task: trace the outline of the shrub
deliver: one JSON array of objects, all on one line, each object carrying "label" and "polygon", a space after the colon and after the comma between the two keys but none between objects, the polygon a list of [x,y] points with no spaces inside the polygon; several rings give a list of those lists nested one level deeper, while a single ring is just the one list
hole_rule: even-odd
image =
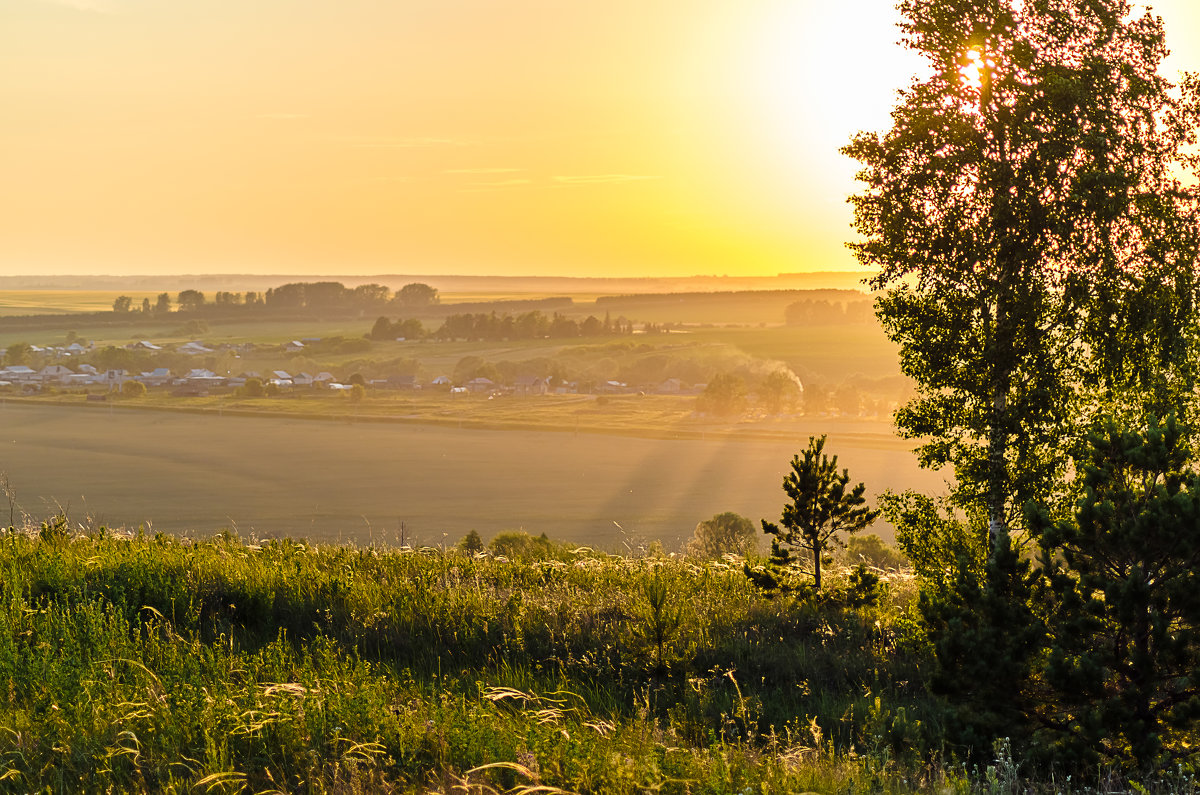
[{"label": "shrub", "polygon": [[493,555],[506,557],[510,559],[525,562],[557,558],[561,552],[561,548],[549,539],[544,533],[536,537],[524,531],[511,531],[501,533],[494,538],[487,547]]},{"label": "shrub", "polygon": [[261,379],[257,378],[248,378],[243,386],[239,387],[236,394],[241,397],[255,398],[265,396],[266,392],[264,385]]},{"label": "shrub", "polygon": [[716,559],[727,553],[745,555],[757,549],[757,534],[755,526],[749,519],[734,512],[723,512],[697,524],[693,536],[687,545],[685,551],[688,556],[704,559]]},{"label": "shrub", "polygon": [[121,386],[121,395],[125,397],[134,398],[143,396],[147,394],[147,388],[145,384],[138,381],[130,380],[124,382]]},{"label": "shrub", "polygon": [[700,412],[724,416],[740,413],[745,408],[747,391],[744,381],[741,377],[733,374],[722,373],[713,377],[697,400],[697,406]]},{"label": "shrub", "polygon": [[476,530],[472,530],[460,540],[456,546],[457,550],[470,554],[474,554],[483,551],[484,547],[482,540],[479,534]]}]

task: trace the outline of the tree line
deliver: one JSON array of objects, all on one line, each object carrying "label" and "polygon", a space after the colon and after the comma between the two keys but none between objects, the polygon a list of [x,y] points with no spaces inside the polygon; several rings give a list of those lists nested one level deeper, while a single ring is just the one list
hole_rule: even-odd
[{"label": "tree line", "polygon": [[160,293],[153,302],[145,297],[137,308],[130,296],[122,295],[113,301],[113,311],[119,315],[138,311],[147,315],[162,315],[174,311],[190,313],[267,310],[352,311],[377,311],[388,307],[419,309],[437,305],[440,301],[437,289],[422,283],[411,283],[394,291],[382,284],[364,284],[349,288],[339,282],[288,283],[262,292],[252,291],[241,292],[219,291],[210,297],[200,290],[190,289],[179,291],[174,297],[168,292]]},{"label": "tree line", "polygon": [[433,338],[439,340],[493,341],[527,339],[593,337],[633,334],[633,323],[623,318],[612,319],[607,313],[602,320],[590,315],[581,322],[558,312],[549,315],[537,309],[520,314],[476,313],[462,313],[448,316],[438,328],[431,332],[427,331],[419,320],[414,318],[390,320],[384,316],[379,317],[367,335],[371,339],[377,340]]}]

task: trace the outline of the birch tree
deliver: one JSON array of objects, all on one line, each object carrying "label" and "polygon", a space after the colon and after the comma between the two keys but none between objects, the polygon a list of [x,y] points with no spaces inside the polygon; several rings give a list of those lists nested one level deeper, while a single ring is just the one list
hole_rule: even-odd
[{"label": "birch tree", "polygon": [[859,134],[842,151],[861,162],[862,192],[852,197],[860,240],[850,245],[861,262],[879,271],[871,286],[883,292],[876,309],[886,332],[900,345],[902,370],[916,381],[919,394],[896,414],[899,431],[921,442],[918,452],[922,466],[954,468],[956,503],[986,515],[993,548],[1017,528],[1025,501],[1061,492],[1067,450],[1103,403],[1109,412],[1175,409],[1186,420],[1191,410],[1197,353],[1197,194],[1192,176],[1197,160],[1187,155],[1200,119],[1200,83],[1190,74],[1174,85],[1158,72],[1167,51],[1161,18],[1134,14],[1126,0],[901,0],[903,44],[925,56],[931,69],[900,93],[889,131]]}]

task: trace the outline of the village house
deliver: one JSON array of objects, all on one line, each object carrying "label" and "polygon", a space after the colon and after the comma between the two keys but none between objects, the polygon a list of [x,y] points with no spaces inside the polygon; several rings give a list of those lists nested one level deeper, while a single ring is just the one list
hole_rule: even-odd
[{"label": "village house", "polygon": [[134,379],[150,387],[157,387],[165,385],[173,381],[173,377],[169,369],[164,367],[160,367],[148,372],[143,372]]},{"label": "village house", "polygon": [[196,341],[192,341],[180,345],[176,350],[187,355],[196,355],[209,353],[213,353],[215,349],[204,346],[201,342]]},{"label": "village house", "polygon": [[549,391],[549,378],[530,376],[518,376],[514,382],[514,392],[519,395],[546,395]]},{"label": "village house", "polygon": [[63,384],[67,383],[68,377],[74,375],[74,371],[62,365],[49,365],[37,372],[37,380],[44,384],[53,383]]},{"label": "village house", "polygon": [[0,376],[9,381],[28,382],[33,380],[37,372],[30,367],[25,365],[13,365],[0,370]]}]

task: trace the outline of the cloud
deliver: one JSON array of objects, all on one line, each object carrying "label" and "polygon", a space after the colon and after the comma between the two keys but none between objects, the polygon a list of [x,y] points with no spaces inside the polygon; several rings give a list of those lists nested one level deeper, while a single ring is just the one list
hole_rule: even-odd
[{"label": "cloud", "polygon": [[660,179],[662,177],[651,175],[603,174],[598,175],[555,176],[554,181],[561,184],[572,185],[603,184],[620,183]]},{"label": "cloud", "polygon": [[448,169],[443,173],[452,174],[474,174],[478,175],[489,174],[513,173],[525,170],[518,168],[494,167],[496,168],[472,168]]}]

